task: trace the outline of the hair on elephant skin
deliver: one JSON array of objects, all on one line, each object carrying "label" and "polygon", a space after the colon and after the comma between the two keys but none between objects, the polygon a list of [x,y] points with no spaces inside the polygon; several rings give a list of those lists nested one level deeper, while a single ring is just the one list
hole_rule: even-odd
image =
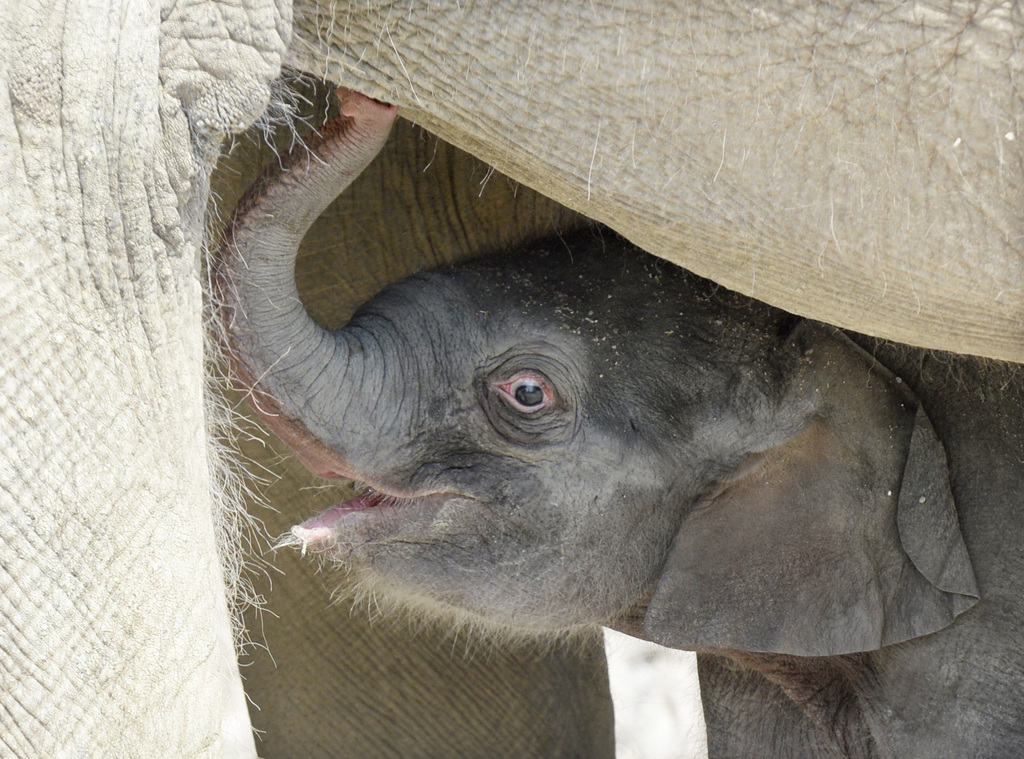
[{"label": "hair on elephant skin", "polygon": [[312,148],[321,161],[290,161],[265,175],[241,202],[218,266],[221,334],[235,374],[252,406],[313,474],[362,483],[358,494],[293,528],[295,543],[343,567],[359,593],[514,639],[606,624],[668,646],[697,650],[711,756],[953,757],[1010,755],[1022,741],[1024,648],[1017,630],[1022,621],[1019,499],[1024,483],[1021,376],[1016,367],[873,341],[751,301],[651,257],[606,231],[588,229],[519,245],[504,254],[412,276],[379,292],[341,329],[328,332],[311,320],[295,292],[294,257],[309,224],[375,157],[396,118],[393,108],[350,93]]}]

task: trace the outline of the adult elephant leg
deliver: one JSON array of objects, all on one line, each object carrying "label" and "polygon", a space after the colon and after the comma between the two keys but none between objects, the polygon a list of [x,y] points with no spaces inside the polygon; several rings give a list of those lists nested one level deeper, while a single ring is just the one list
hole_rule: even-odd
[{"label": "adult elephant leg", "polygon": [[[282,549],[267,558],[274,566],[256,590],[266,598],[263,618],[253,614],[248,625],[257,644],[243,662],[246,689],[254,705],[252,719],[261,736],[261,757],[354,755],[364,757],[435,756],[533,757],[538,756],[609,756],[613,753],[612,716],[601,639],[597,637],[554,646],[518,646],[511,650],[406,620],[375,619],[372,602],[355,606],[332,595],[346,579],[337,571],[319,572],[314,559]],[[317,222],[306,237],[297,268],[299,291],[314,318],[328,327],[344,323],[357,305],[386,283],[416,271],[504,247],[521,238],[557,229],[570,230],[584,220],[551,202],[492,173],[483,165],[400,119],[382,153]],[[343,497],[335,487],[323,489],[276,440],[243,443],[244,457],[282,477],[265,492],[276,513],[254,508],[272,534],[284,533],[295,523]],[[214,192],[229,209],[250,175],[275,157],[272,151],[240,143],[214,176]],[[305,94],[310,101],[322,102],[324,92]]]},{"label": "adult elephant leg", "polygon": [[[250,122],[262,110],[286,40],[275,8],[247,2],[235,20],[212,6],[78,4],[5,4],[0,13],[0,189],[0,328],[3,334],[0,361],[0,755],[19,757],[253,757],[255,753],[233,650],[228,607],[217,546],[205,416],[202,311],[199,265],[209,173],[221,136]],[[200,29],[208,38],[184,38]]]}]

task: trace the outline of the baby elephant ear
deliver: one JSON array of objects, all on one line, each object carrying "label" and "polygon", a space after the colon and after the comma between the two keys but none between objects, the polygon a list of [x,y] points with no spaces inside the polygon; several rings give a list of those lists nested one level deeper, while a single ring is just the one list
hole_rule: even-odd
[{"label": "baby elephant ear", "polygon": [[[949,595],[953,616],[957,616],[977,603],[979,595],[967,550],[962,538],[953,495],[950,487],[945,451],[924,411],[918,406],[897,509],[897,524],[903,548],[917,569],[933,586]],[[908,620],[902,626],[892,619],[885,644],[928,633],[914,631]],[[953,620],[948,615],[938,629]]]},{"label": "baby elephant ear", "polygon": [[810,386],[824,400],[812,422],[780,446],[750,454],[731,476],[723,479],[684,517],[642,622],[646,638],[676,648],[715,648],[809,656],[835,655],[872,650],[943,629],[980,599],[971,564],[961,535],[943,447],[921,405],[900,382],[846,337],[816,330],[803,338],[814,346],[794,388],[805,393]]}]

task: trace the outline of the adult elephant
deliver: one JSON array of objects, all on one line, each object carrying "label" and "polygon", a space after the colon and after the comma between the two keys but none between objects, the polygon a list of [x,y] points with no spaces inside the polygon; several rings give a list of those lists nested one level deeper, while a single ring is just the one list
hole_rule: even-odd
[{"label": "adult elephant", "polygon": [[11,755],[253,755],[234,657],[215,538],[221,483],[212,474],[205,422],[199,263],[208,175],[223,135],[245,128],[263,108],[282,60],[400,104],[406,114],[523,182],[613,226],[643,246],[727,284],[803,314],[905,342],[1021,360],[1021,207],[1019,10],[1009,6],[880,8],[870,2],[795,9],[782,2],[756,8],[603,5],[358,3],[328,19],[309,1],[290,5],[247,0],[234,5],[198,2],[109,8],[84,2],[43,7],[10,3],[2,11],[4,105],[0,112],[4,199],[0,376],[5,397],[0,484],[0,581],[3,615],[0,742]]}]

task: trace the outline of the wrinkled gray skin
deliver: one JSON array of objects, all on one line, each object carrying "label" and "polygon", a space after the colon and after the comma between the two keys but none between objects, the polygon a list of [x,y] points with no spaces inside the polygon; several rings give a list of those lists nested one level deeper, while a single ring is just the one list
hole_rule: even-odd
[{"label": "wrinkled gray skin", "polygon": [[384,290],[333,334],[314,325],[295,296],[292,269],[297,242],[322,207],[371,159],[389,130],[395,110],[352,95],[318,151],[325,163],[305,162],[257,187],[241,207],[219,269],[223,339],[254,406],[310,469],[324,477],[358,479],[372,488],[294,529],[298,543],[342,562],[378,597],[514,635],[605,623],[664,644],[698,650],[711,756],[1004,756],[1019,746],[1024,701],[1016,691],[1024,656],[1014,632],[1024,613],[1012,590],[1024,566],[998,544],[1016,545],[1015,497],[1024,483],[1021,386],[1011,368],[864,341],[868,353],[837,330],[743,299],[594,231],[523,248],[506,257],[414,276]]}]

